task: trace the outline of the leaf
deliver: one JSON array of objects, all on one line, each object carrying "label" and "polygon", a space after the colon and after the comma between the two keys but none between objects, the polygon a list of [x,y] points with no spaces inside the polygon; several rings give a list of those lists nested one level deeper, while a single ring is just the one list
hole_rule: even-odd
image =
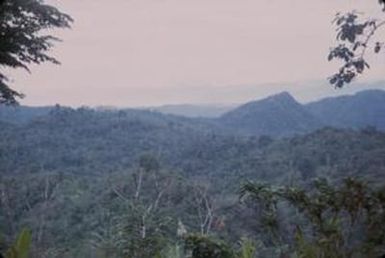
[{"label": "leaf", "polygon": [[29,230],[25,229],[24,228],[20,234],[19,233],[18,239],[17,239],[15,244],[15,248],[17,252],[17,258],[27,258],[31,242],[31,237],[32,239],[31,233]]},{"label": "leaf", "polygon": [[240,253],[238,254],[239,258],[252,258],[255,256],[256,250],[254,243],[250,240],[246,238],[242,238],[240,243],[241,245]]},{"label": "leaf", "polygon": [[334,76],[329,80],[330,84],[335,84],[337,82],[337,78],[338,77]]},{"label": "leaf", "polygon": [[381,49],[381,44],[378,42],[377,41],[374,49],[375,54],[376,53],[379,53]]}]

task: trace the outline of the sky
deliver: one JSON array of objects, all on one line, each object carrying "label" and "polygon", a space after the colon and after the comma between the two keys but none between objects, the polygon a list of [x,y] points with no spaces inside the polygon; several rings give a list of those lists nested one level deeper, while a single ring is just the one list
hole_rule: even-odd
[{"label": "sky", "polygon": [[336,71],[338,63],[329,63],[326,59],[328,51],[335,43],[335,29],[331,22],[337,11],[360,10],[366,15],[385,17],[375,0],[167,0],[50,0],[47,2],[70,14],[75,20],[71,30],[54,31],[62,40],[50,53],[63,63],[59,66],[48,64],[33,66],[31,74],[21,71],[10,71],[14,88],[26,94],[21,103],[25,105],[46,105],[59,104],[73,106],[107,106],[130,107],[186,103],[198,104],[209,103],[240,103],[284,91],[290,91],[299,101],[306,102],[326,96],[339,95],[374,87],[385,88],[384,84],[371,82],[383,80],[385,73],[385,54],[372,56],[368,60],[372,67],[365,75],[359,78],[359,85],[353,85],[339,91],[327,84],[326,78]]}]

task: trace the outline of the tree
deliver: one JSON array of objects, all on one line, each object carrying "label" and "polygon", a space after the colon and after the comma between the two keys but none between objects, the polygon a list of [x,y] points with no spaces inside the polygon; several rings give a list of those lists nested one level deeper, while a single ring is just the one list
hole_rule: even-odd
[{"label": "tree", "polygon": [[199,226],[201,235],[209,235],[212,227],[214,216],[214,207],[213,202],[209,196],[207,192],[208,191],[207,187],[196,185],[193,189],[195,205],[194,206],[197,212],[197,218],[199,222]]},{"label": "tree", "polygon": [[292,253],[295,257],[333,257],[337,258],[368,257],[384,257],[385,253],[384,247],[385,243],[385,228],[381,226],[385,224],[385,189],[374,189],[362,181],[350,178],[346,178],[340,186],[334,186],[325,180],[318,179],[314,185],[314,189],[305,190],[295,187],[283,187],[275,188],[265,184],[257,183],[245,183],[241,189],[241,195],[261,205],[264,210],[263,219],[268,223],[267,227],[272,227],[272,232],[279,232],[279,221],[277,217],[277,211],[281,208],[287,209],[292,206],[297,212],[297,218],[292,230],[294,242]]},{"label": "tree", "polygon": [[[44,30],[55,28],[69,28],[73,21],[71,17],[52,6],[45,4],[43,0],[0,0],[0,67],[22,68],[29,72],[29,64],[40,64],[44,62],[50,62],[58,65],[60,62],[46,53],[52,47],[54,42],[60,39],[51,35],[44,34]],[[17,103],[17,98],[23,97],[23,94],[10,88],[7,76],[0,71],[0,103],[7,104],[13,104]]]},{"label": "tree", "polygon": [[[336,37],[338,45],[330,50],[328,57],[329,61],[336,59],[342,61],[342,65],[337,72],[329,78],[329,82],[337,88],[341,88],[346,84],[350,83],[354,78],[363,73],[366,69],[370,67],[366,60],[367,49],[372,49],[374,53],[379,53],[382,49],[384,45],[384,42],[376,40],[375,39],[376,32],[385,25],[385,20],[383,17],[379,18],[364,18],[360,13],[353,11],[345,14],[337,13],[337,14],[333,22],[337,28],[337,33]],[[385,13],[385,0],[378,0],[379,3]]]},{"label": "tree", "polygon": [[134,184],[129,187],[124,181],[122,182],[111,184],[111,192],[119,198],[123,206],[127,207],[127,212],[118,219],[118,233],[121,237],[118,248],[124,257],[142,258],[149,257],[154,257],[156,253],[163,249],[166,239],[165,235],[172,218],[163,214],[164,210],[163,203],[167,199],[175,179],[168,175],[169,171],[163,171],[156,157],[149,154],[145,154],[139,157],[139,165],[133,175],[134,180]]}]

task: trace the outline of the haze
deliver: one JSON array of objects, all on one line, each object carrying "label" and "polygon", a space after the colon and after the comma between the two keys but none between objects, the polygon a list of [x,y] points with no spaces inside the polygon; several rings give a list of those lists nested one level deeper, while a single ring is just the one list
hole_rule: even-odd
[{"label": "haze", "polygon": [[[72,30],[57,32],[63,41],[56,46],[52,53],[62,62],[62,66],[44,65],[32,68],[32,75],[22,71],[12,72],[13,86],[27,95],[21,103],[27,105],[49,105],[57,103],[73,106],[149,106],[182,103],[237,103],[258,98],[284,90],[290,91],[301,101],[307,101],[328,95],[344,94],[355,90],[355,85],[336,92],[332,87],[327,85],[326,78],[336,70],[336,64],[328,63],[326,57],[330,46],[334,45],[334,30],[331,21],[337,11],[348,11],[354,8],[368,15],[379,15],[380,9],[375,0],[326,0],[322,1],[296,0],[287,1],[269,0],[78,0],[55,1],[50,2],[71,15],[75,20]],[[360,83],[366,84],[383,78],[385,67],[384,55],[370,57],[371,70],[359,79]],[[384,84],[375,84],[381,88]]]}]

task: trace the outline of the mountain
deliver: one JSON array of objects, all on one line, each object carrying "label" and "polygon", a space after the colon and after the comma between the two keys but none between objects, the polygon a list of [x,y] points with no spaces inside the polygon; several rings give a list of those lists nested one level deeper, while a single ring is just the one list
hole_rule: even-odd
[{"label": "mountain", "polygon": [[[93,113],[100,114],[104,119],[108,117],[113,118],[124,114],[139,120],[144,120],[148,123],[159,123],[163,124],[174,123],[180,123],[194,130],[230,135],[251,136],[267,135],[274,136],[285,136],[306,133],[326,126],[340,128],[361,128],[372,126],[380,130],[385,130],[385,91],[379,90],[368,90],[347,96],[328,98],[307,104],[300,104],[287,92],[280,93],[261,100],[249,102],[227,112],[230,106],[217,106],[171,105],[144,110],[107,108],[87,109]],[[53,107],[28,107],[24,106],[12,107],[0,106],[0,121],[15,124],[23,124],[46,117],[56,110],[76,110],[59,106]],[[85,109],[80,107],[80,111]]]},{"label": "mountain", "polygon": [[165,114],[169,114],[188,117],[200,117],[213,118],[218,117],[234,108],[235,105],[203,105],[183,104],[178,105],[163,105],[163,106],[148,108],[151,110],[159,112]]},{"label": "mountain", "polygon": [[354,95],[330,98],[323,99],[319,101],[307,104],[305,107],[310,113],[324,123],[330,126],[342,128],[361,128],[371,126],[381,130],[385,130],[385,91],[381,90],[367,90],[359,92]]},{"label": "mountain", "polygon": [[245,135],[287,135],[297,133],[304,133],[323,126],[304,106],[299,103],[287,92],[285,92],[257,101],[249,102],[221,116],[218,120],[219,123],[225,127]]}]

